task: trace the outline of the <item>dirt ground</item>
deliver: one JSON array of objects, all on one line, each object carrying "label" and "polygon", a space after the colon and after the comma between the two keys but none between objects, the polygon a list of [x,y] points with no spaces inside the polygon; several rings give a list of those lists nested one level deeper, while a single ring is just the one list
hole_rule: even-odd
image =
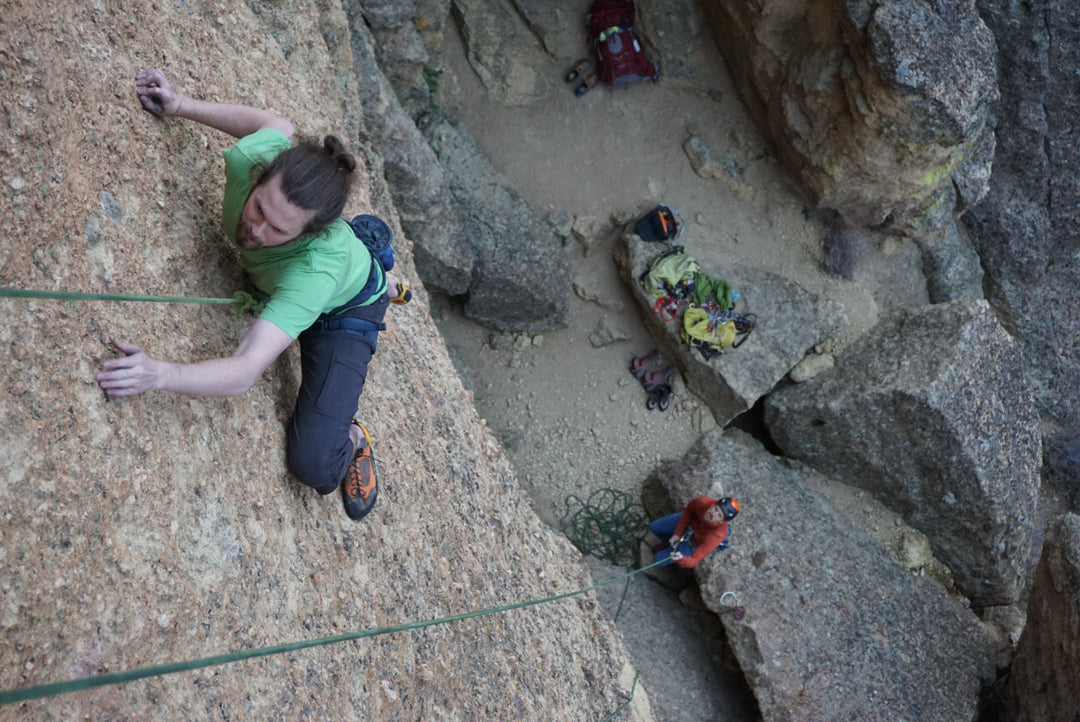
[{"label": "dirt ground", "polygon": [[[686,226],[680,241],[709,273],[731,254],[800,283],[810,291],[839,300],[848,312],[847,337],[873,324],[879,307],[868,287],[878,294],[891,282],[869,261],[854,283],[838,281],[822,272],[821,228],[767,151],[737,98],[720,56],[706,31],[694,41],[689,64],[695,79],[660,79],[614,90],[600,86],[578,99],[561,79],[567,68],[539,53],[536,58],[552,80],[546,100],[526,107],[505,107],[489,100],[458,39],[448,36],[438,102],[470,132],[498,172],[542,215],[563,213],[581,221],[619,218],[662,202],[680,211]],[[467,321],[453,301],[434,297],[431,308],[467,386],[473,389],[476,407],[503,443],[540,516],[556,527],[572,495],[584,500],[597,489],[617,489],[638,498],[644,478],[661,458],[679,458],[714,422],[707,408],[676,379],[676,395],[669,411],[647,410],[645,393],[627,369],[632,358],[653,348],[640,314],[614,267],[611,252],[617,229],[585,246],[571,236],[567,244],[577,286],[585,291],[572,299],[570,323],[565,330],[538,335],[501,336]],[[682,676],[659,664],[641,674],[652,688],[658,719],[745,719],[749,708],[730,674],[719,681],[714,673],[693,693],[684,689]],[[694,133],[745,167],[741,190],[695,175],[682,145]],[[822,490],[888,544],[900,526],[870,497],[835,486]],[[701,646],[700,636],[672,622],[668,654],[723,661]],[[634,624],[619,623],[640,666],[658,640],[634,637]],[[602,323],[626,339],[595,348],[589,336]],[[675,610],[680,604],[672,592],[654,586],[652,606]],[[748,493],[735,482],[723,493],[736,496]]]},{"label": "dirt ground", "polygon": [[[680,243],[710,271],[732,255],[796,281],[811,291],[840,301],[850,322],[839,335],[848,338],[873,324],[888,283],[870,258],[851,283],[824,274],[820,224],[807,211],[807,204],[767,152],[736,95],[722,60],[706,31],[695,43],[690,65],[696,79],[665,79],[612,89],[600,86],[578,99],[561,79],[567,69],[542,54],[535,57],[552,79],[546,100],[526,107],[506,107],[491,101],[466,61],[460,40],[448,34],[438,102],[468,129],[497,171],[542,215],[563,213],[581,221],[589,218],[605,222],[662,202],[678,210],[686,222]],[[565,330],[537,335],[501,336],[466,320],[451,300],[434,298],[433,311],[482,416],[503,442],[542,516],[555,524],[569,494],[581,497],[598,488],[613,488],[637,495],[642,481],[660,458],[679,458],[714,421],[705,406],[676,381],[676,395],[668,412],[646,409],[644,391],[628,370],[631,360],[653,347],[625,284],[618,278],[611,253],[616,231],[586,246],[570,237],[568,250],[576,284],[590,299],[572,296],[570,323]],[[745,167],[741,193],[718,181],[696,176],[682,147],[692,131]],[[589,339],[601,321],[627,338],[598,348]],[[753,289],[741,289],[751,306]],[[888,253],[876,253],[882,266]],[[737,497],[739,488],[723,490]]]}]

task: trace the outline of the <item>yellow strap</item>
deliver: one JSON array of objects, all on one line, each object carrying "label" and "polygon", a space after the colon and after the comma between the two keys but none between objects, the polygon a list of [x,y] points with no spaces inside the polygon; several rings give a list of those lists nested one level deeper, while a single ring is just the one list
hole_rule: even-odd
[{"label": "yellow strap", "polygon": [[623,29],[617,26],[612,26],[603,31],[599,34],[598,38],[600,42],[605,42],[607,38],[618,33]]}]

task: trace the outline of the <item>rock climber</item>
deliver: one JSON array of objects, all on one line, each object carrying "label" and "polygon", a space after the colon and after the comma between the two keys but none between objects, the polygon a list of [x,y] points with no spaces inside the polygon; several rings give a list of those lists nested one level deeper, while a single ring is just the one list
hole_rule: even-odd
[{"label": "rock climber", "polygon": [[684,568],[693,568],[707,555],[716,548],[726,549],[730,532],[729,523],[739,512],[739,506],[735,498],[725,497],[718,500],[707,496],[699,496],[690,500],[682,512],[665,516],[650,523],[649,528],[654,535],[667,543],[654,553],[654,562],[661,566],[667,566],[673,563]]},{"label": "rock climber", "polygon": [[187,118],[238,138],[224,153],[226,180],[221,218],[226,235],[239,246],[244,264],[255,286],[270,298],[232,356],[185,363],[150,358],[138,345],[116,340],[115,345],[125,356],[105,361],[96,381],[110,397],[129,396],[156,389],[197,396],[235,396],[244,394],[265,370],[296,338],[300,345],[302,380],[286,439],[288,468],[300,481],[326,496],[340,487],[348,517],[359,520],[374,508],[378,491],[370,435],[354,415],[389,302],[404,302],[406,290],[387,274],[341,216],[357,163],[335,136],[327,135],[322,141],[302,140],[293,145],[294,127],[289,121],[261,108],[198,100],[173,90],[161,69],[148,69],[136,74],[136,94],[144,109],[158,116]]}]

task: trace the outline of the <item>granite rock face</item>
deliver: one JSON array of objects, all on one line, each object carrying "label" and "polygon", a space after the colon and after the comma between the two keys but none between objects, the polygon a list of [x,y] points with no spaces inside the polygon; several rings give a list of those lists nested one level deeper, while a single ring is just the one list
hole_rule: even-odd
[{"label": "granite rock face", "polygon": [[[1067,0],[1035,0],[1026,3],[978,2],[979,10],[996,39],[1001,103],[997,109],[996,146],[989,193],[964,219],[987,274],[988,296],[1008,329],[1022,341],[1035,394],[1043,415],[1071,431],[1080,425],[1080,314],[1076,313],[1080,268],[1076,255],[1080,226],[1076,190],[1080,181],[1080,98],[1077,93],[1075,70],[1080,62],[1080,38],[1076,32],[1080,18],[1076,4]],[[1073,479],[1074,489],[1080,491],[1080,479]]]},{"label": "granite rock face", "polygon": [[545,331],[563,327],[567,324],[572,280],[566,252],[548,224],[534,212],[515,190],[502,183],[471,137],[448,119],[432,112],[421,120],[420,127],[448,174],[454,203],[458,205],[467,219],[467,235],[475,257],[465,310],[469,318],[499,331]]},{"label": "granite rock face", "polygon": [[1038,419],[1033,398],[1024,377],[1020,351],[985,301],[958,301],[887,318],[838,358],[834,370],[773,394],[766,400],[765,419],[772,437],[785,454],[804,461],[828,476],[871,492],[929,538],[936,554],[952,569],[959,587],[979,607],[1016,602],[1033,562],[1040,461]]},{"label": "granite rock face", "polygon": [[972,245],[965,226],[951,222],[938,232],[916,239],[923,255],[923,267],[927,282],[929,301],[934,304],[964,299],[980,299],[984,297],[983,284],[984,275],[979,258]]},{"label": "granite rock face", "polygon": [[[994,679],[997,653],[991,637],[973,613],[948,596],[939,584],[904,570],[882,547],[854,527],[808,486],[807,480],[818,472],[774,457],[746,433],[716,430],[705,435],[681,461],[681,472],[663,479],[674,501],[681,505],[717,482],[740,502],[741,512],[732,524],[730,549],[711,553],[695,570],[705,602],[723,621],[729,641],[766,720],[938,720],[945,722],[975,719],[981,686]],[[743,606],[746,616],[738,621],[729,607]]]},{"label": "granite rock face", "polygon": [[1000,718],[1026,722],[1075,719],[1080,709],[1080,677],[1075,673],[1080,666],[1080,515],[1068,514],[1055,525],[1048,536],[1036,572],[1027,612],[1027,622],[1017,648],[1017,653],[1008,680],[1008,702]]},{"label": "granite rock face", "polygon": [[[0,396],[0,502],[0,688],[5,690],[454,615],[585,588],[593,582],[577,551],[536,517],[500,448],[473,409],[422,302],[393,308],[357,412],[372,428],[380,481],[379,506],[362,524],[347,519],[336,494],[322,498],[290,477],[284,463],[284,435],[301,375],[298,352],[290,348],[242,398],[206,399],[159,393],[107,402],[93,378],[116,339],[139,343],[155,358],[191,360],[232,355],[250,322],[222,306],[5,300],[0,340],[6,352]],[[313,4],[155,4],[134,0],[122,6],[6,4],[0,38],[0,90],[8,126],[0,156],[1,283],[4,287],[227,298],[246,284],[239,261],[220,229],[224,135],[189,121],[153,118],[139,107],[132,84],[137,70],[161,63],[176,87],[193,96],[270,107],[308,134],[335,133],[361,154],[360,181],[346,211],[377,213],[400,228],[375,149],[362,147],[363,124],[345,12],[333,2]],[[600,719],[625,703],[635,675],[616,629],[590,596],[509,612],[0,707],[2,719]],[[398,262],[406,278],[415,274],[409,238],[397,232]],[[634,719],[651,718],[640,684],[630,707]],[[170,29],[147,38],[146,18]]]},{"label": "granite rock face", "polygon": [[491,95],[507,105],[524,105],[541,100],[548,86],[547,78],[517,47],[524,43],[536,43],[537,39],[514,6],[508,2],[491,2],[487,0],[453,0],[452,13],[466,46],[466,52],[470,65]]},{"label": "granite rock face", "polygon": [[643,241],[629,230],[617,242],[613,253],[622,277],[641,306],[645,324],[657,346],[679,368],[689,388],[709,406],[718,424],[723,425],[755,404],[758,399],[768,394],[781,379],[802,360],[807,351],[830,335],[843,323],[843,312],[837,303],[820,298],[787,279],[752,267],[734,258],[724,268],[702,268],[704,273],[727,281],[744,296],[737,308],[757,315],[757,326],[743,344],[706,360],[680,338],[681,319],[666,321],[652,311],[655,300],[645,292],[639,279],[667,246]]},{"label": "granite rock face", "polygon": [[708,0],[703,5],[742,100],[778,154],[816,204],[836,209],[852,223],[916,234],[940,228],[986,193],[994,147],[990,108],[997,97],[994,41],[971,0],[947,0],[930,5],[913,0],[883,3],[791,0],[763,3],[752,0]]},{"label": "granite rock face", "polygon": [[398,211],[402,230],[412,242],[416,268],[427,289],[459,296],[468,292],[472,279],[475,255],[468,236],[468,225],[462,210],[453,200],[447,175],[431,147],[402,105],[396,92],[376,61],[377,40],[360,15],[350,15],[355,73],[366,126],[381,153],[383,173]]}]

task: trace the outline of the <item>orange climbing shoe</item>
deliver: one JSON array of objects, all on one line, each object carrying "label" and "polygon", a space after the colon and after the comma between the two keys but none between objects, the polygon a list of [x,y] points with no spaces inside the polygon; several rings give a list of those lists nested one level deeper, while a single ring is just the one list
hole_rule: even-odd
[{"label": "orange climbing shoe", "polygon": [[347,470],[341,485],[342,496],[346,513],[352,520],[361,520],[372,511],[376,502],[378,491],[370,434],[364,425],[354,420],[352,423],[360,427],[363,437]]}]

